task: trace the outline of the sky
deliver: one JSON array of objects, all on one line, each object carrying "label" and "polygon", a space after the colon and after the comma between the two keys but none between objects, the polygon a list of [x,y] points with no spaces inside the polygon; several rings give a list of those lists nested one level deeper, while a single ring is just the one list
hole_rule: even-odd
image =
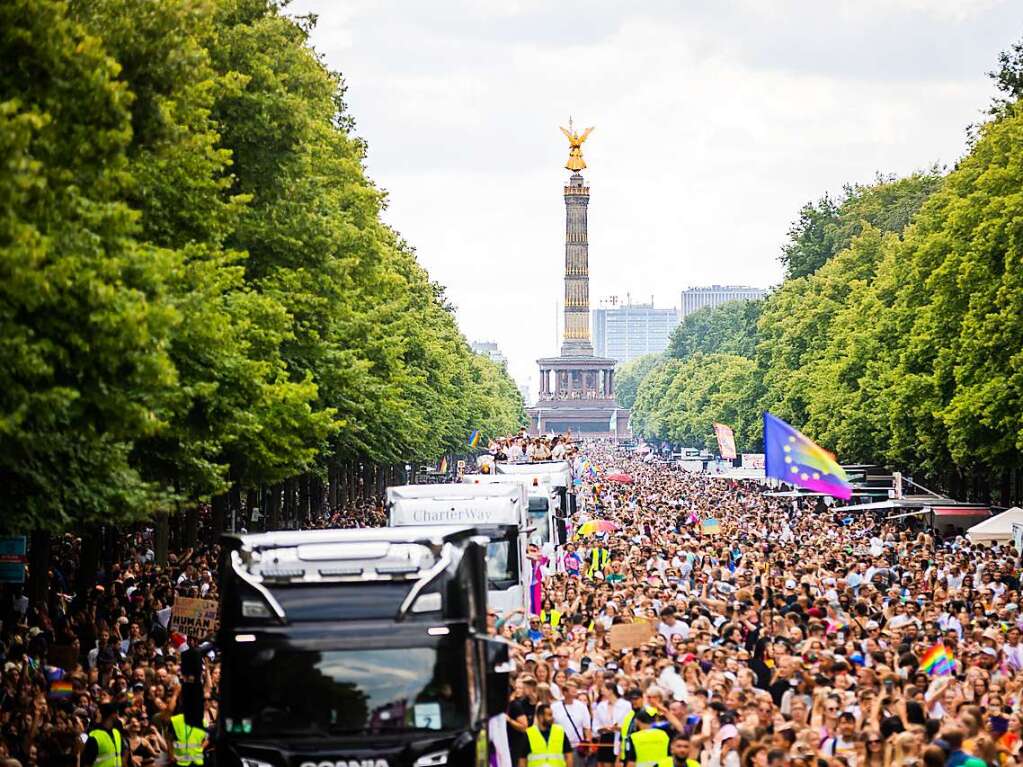
[{"label": "sky", "polygon": [[998,53],[1023,35],[1023,4],[1016,0],[650,0],[634,4],[612,0],[292,0],[288,13],[319,17],[310,40],[330,68],[343,73],[357,134],[368,143],[367,171],[388,198],[385,220],[412,245],[433,279],[445,285],[467,339],[497,341],[517,382],[537,388],[536,358],[558,353],[557,310],[563,293],[565,164],[569,150],[558,126],[595,127],[583,148],[590,190],[589,249],[591,307],[608,295],[678,307],[682,288],[712,284],[777,285],[782,275],[778,255],[801,205],[847,184],[954,163],[965,151],[967,125],[979,121],[995,90],[985,73],[995,67]]}]

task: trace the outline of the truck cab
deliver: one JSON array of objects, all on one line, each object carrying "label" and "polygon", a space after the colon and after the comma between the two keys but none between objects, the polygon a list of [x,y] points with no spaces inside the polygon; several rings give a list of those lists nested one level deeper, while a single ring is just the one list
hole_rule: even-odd
[{"label": "truck cab", "polygon": [[285,532],[225,537],[221,566],[222,598],[218,645],[221,651],[220,709],[214,743],[217,767],[351,767],[484,767],[487,763],[487,720],[504,711],[508,689],[507,645],[486,636],[486,538],[472,526],[417,527]]},{"label": "truck cab", "polygon": [[566,521],[577,513],[577,498],[574,492],[574,485],[571,464],[567,461],[547,461],[521,464],[500,463],[494,464],[498,476],[510,476],[526,478],[528,486],[534,481],[550,486],[556,504],[552,515],[556,522],[560,542],[564,543],[566,539]]},{"label": "truck cab", "polygon": [[526,556],[528,541],[533,529],[528,513],[528,500],[524,487],[520,485],[486,485],[447,484],[443,485],[407,485],[387,488],[386,498],[389,526],[396,527],[427,525],[472,525],[482,535],[487,536],[486,559],[488,580],[487,597],[489,606],[500,611],[510,611],[526,607],[532,567]]},{"label": "truck cab", "polygon": [[554,547],[564,543],[564,522],[559,526],[558,510],[560,506],[560,497],[557,491],[538,478],[515,474],[464,474],[461,483],[471,485],[520,485],[525,489],[527,497],[527,510],[533,530],[530,534],[528,542],[539,546],[548,556],[552,556]]}]

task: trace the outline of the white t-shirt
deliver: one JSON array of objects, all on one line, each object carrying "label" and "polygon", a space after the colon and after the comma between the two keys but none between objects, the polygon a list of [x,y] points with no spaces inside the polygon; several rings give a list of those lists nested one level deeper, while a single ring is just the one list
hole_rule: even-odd
[{"label": "white t-shirt", "polygon": [[566,704],[564,700],[553,703],[552,708],[554,722],[563,728],[572,746],[576,746],[585,736],[584,730],[590,727],[591,723],[590,713],[586,704],[579,700],[575,700],[570,704]]},{"label": "white t-shirt", "polygon": [[681,636],[683,640],[688,638],[690,631],[688,624],[676,618],[673,626],[663,622],[659,623],[658,628],[659,634],[670,644],[672,636],[677,635]]},{"label": "white t-shirt", "polygon": [[600,701],[597,705],[594,712],[592,730],[597,731],[604,729],[608,729],[617,724],[619,730],[615,734],[614,751],[616,755],[620,753],[620,729],[624,722],[626,716],[631,710],[631,704],[625,698],[618,698],[612,707],[605,701]]}]

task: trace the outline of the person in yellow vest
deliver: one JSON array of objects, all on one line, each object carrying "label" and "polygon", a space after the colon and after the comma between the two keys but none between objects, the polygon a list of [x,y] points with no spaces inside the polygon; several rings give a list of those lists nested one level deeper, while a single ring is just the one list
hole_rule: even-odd
[{"label": "person in yellow vest", "polygon": [[605,574],[610,560],[610,553],[608,549],[601,545],[601,542],[595,542],[589,556],[590,562],[586,575],[588,579],[595,577],[597,573]]},{"label": "person in yellow vest", "polygon": [[88,734],[80,762],[83,767],[128,767],[131,763],[130,750],[121,730],[117,717],[119,705],[112,701],[100,703],[101,720]]},{"label": "person in yellow vest", "polygon": [[203,752],[207,738],[207,732],[205,728],[188,723],[184,713],[179,713],[169,718],[173,734],[172,757],[172,763],[181,767],[196,767],[204,764]]},{"label": "person in yellow vest", "polygon": [[669,752],[670,746],[670,739],[667,733],[663,730],[653,727],[654,717],[646,709],[641,709],[635,716],[637,727],[630,736],[630,756],[626,763],[627,767],[674,767],[674,761]]},{"label": "person in yellow vest", "polygon": [[573,767],[573,748],[563,728],[555,723],[551,707],[546,704],[539,704],[536,709],[534,724],[527,729],[526,733],[530,750],[525,757],[519,759],[518,767]]},{"label": "person in yellow vest", "polygon": [[638,688],[632,688],[626,691],[625,697],[632,709],[624,716],[621,727],[621,761],[625,761],[631,747],[630,735],[637,729],[636,715],[644,709],[653,717],[658,711],[652,707],[644,707],[644,693]]}]

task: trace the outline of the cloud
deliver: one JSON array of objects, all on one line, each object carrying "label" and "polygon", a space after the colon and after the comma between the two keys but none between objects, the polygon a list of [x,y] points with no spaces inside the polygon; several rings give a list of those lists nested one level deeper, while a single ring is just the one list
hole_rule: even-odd
[{"label": "cloud", "polygon": [[578,125],[597,126],[585,149],[592,195],[590,210],[591,303],[610,293],[677,306],[679,289],[692,285],[733,282],[767,286],[781,279],[777,253],[801,204],[853,181],[869,181],[877,171],[907,173],[938,162],[953,163],[965,148],[965,125],[975,121],[993,92],[984,74],[1021,28],[1023,6],[999,0],[732,0],[710,4],[653,0],[633,7],[609,0],[561,3],[532,0],[498,3],[449,0],[344,4],[322,0],[298,0],[290,12],[316,11],[320,17],[312,42],[346,78],[358,133],[369,142],[368,171],[389,194],[388,220],[413,244],[432,277],[446,285],[467,337],[497,340],[519,381],[534,377],[535,358],[555,352],[554,311],[562,292],[564,213],[561,195],[567,146],[558,129],[573,114]]}]

